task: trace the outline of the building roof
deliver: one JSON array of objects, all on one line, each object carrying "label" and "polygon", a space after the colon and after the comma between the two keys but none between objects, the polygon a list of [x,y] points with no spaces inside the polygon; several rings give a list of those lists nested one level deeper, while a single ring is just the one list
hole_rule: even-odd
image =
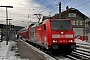
[{"label": "building roof", "polygon": [[74,11],[80,14],[84,17],[86,18],[84,19],[90,18],[88,17],[77,9],[73,8],[69,8],[69,9],[64,10],[66,11],[61,12],[61,16],[62,15],[70,11]]},{"label": "building roof", "polygon": [[[86,18],[84,19],[86,19],[90,18],[88,17],[77,9],[73,8],[70,8],[66,9],[66,10],[61,12],[61,16],[69,12],[73,12],[72,11],[76,12],[80,14],[84,17]],[[56,15],[52,16],[54,18],[59,18],[59,14],[54,14]]]},{"label": "building roof", "polygon": [[[69,12],[73,12],[73,11],[78,13],[82,16],[83,16],[85,20],[90,18],[88,17],[77,9],[73,8],[70,8],[66,7],[66,10],[61,12],[61,16],[62,16],[67,13]],[[52,19],[55,18],[59,18],[59,14],[56,14],[51,17],[47,16],[43,16],[43,17],[42,21],[46,19],[50,19],[48,18]]]}]

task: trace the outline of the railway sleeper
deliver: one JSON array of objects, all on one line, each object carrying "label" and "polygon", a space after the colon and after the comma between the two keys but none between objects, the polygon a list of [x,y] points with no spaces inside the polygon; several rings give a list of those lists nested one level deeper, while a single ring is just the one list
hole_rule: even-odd
[{"label": "railway sleeper", "polygon": [[79,59],[86,60],[90,59],[82,55],[76,53],[72,53],[71,56],[73,56]]}]

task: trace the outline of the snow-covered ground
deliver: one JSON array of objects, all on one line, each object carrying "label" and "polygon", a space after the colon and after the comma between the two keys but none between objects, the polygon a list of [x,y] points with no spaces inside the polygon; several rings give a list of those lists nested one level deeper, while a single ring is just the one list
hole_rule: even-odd
[{"label": "snow-covered ground", "polygon": [[78,43],[86,44],[90,44],[90,43],[89,43],[85,41],[83,41],[79,39],[75,39],[75,42]]},{"label": "snow-covered ground", "polygon": [[0,41],[0,60],[12,60],[16,58],[15,53],[16,52],[10,51],[12,46],[13,45],[17,43],[13,41],[9,41],[7,46],[6,44],[6,41],[2,41],[1,43]]},{"label": "snow-covered ground", "polygon": [[8,45],[6,45],[6,41],[2,41],[4,42],[0,42],[0,60],[5,59],[6,59],[7,55],[8,52],[10,48],[11,42],[8,43]]}]

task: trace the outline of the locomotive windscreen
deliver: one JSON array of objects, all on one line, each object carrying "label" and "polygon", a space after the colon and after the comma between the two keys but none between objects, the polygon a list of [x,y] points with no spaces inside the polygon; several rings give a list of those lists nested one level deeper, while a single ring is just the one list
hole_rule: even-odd
[{"label": "locomotive windscreen", "polygon": [[51,24],[51,25],[52,30],[71,30],[72,28],[72,26],[70,24],[70,20],[50,20]]}]

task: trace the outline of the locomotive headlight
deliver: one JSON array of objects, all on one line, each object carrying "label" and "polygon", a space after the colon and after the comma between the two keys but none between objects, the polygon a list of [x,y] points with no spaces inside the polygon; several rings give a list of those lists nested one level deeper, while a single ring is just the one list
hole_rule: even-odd
[{"label": "locomotive headlight", "polygon": [[73,40],[69,40],[68,42],[73,42]]},{"label": "locomotive headlight", "polygon": [[73,34],[66,34],[66,38],[73,38]]},{"label": "locomotive headlight", "polygon": [[61,32],[61,34],[64,34],[64,32]]},{"label": "locomotive headlight", "polygon": [[54,43],[59,42],[57,40],[53,40]]},{"label": "locomotive headlight", "polygon": [[52,34],[52,38],[60,38],[60,34]]}]

